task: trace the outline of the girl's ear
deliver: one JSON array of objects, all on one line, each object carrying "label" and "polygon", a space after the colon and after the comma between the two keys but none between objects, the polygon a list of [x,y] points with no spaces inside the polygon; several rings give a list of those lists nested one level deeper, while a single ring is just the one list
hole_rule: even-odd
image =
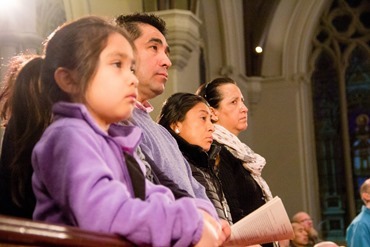
[{"label": "girl's ear", "polygon": [[77,89],[76,83],[74,79],[72,71],[68,69],[62,67],[58,67],[54,73],[54,77],[57,84],[63,91],[67,93],[72,95],[76,93]]}]

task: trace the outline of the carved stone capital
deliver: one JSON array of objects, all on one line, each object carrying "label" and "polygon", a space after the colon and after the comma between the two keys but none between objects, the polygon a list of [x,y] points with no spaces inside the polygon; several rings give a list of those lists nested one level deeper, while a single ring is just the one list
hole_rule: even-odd
[{"label": "carved stone capital", "polygon": [[191,11],[175,9],[160,11],[156,12],[156,14],[165,20],[167,25],[168,33],[166,38],[171,50],[171,59],[173,66],[181,69],[185,67],[191,55],[191,52],[198,46],[199,38],[199,29],[201,22]]},{"label": "carved stone capital", "polygon": [[246,78],[247,84],[247,93],[248,101],[251,105],[255,105],[258,104],[259,101],[261,96],[262,87],[261,83],[263,79],[262,77],[248,77]]}]

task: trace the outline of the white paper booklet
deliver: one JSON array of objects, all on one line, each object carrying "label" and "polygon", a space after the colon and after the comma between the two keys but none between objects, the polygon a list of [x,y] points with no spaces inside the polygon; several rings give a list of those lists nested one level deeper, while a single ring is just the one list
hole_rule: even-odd
[{"label": "white paper booklet", "polygon": [[281,199],[276,196],[265,204],[231,226],[231,236],[229,241],[222,246],[246,246],[266,243],[293,238],[294,233],[289,218]]}]

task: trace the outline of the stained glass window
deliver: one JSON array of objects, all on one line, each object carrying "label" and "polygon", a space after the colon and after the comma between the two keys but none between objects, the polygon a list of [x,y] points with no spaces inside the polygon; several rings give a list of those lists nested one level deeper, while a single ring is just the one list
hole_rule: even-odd
[{"label": "stained glass window", "polygon": [[[349,65],[346,71],[345,80],[346,78],[346,89],[350,138],[351,142],[353,178],[353,182],[355,191],[358,192],[360,186],[366,178],[370,178],[370,134],[369,125],[370,109],[370,54],[364,48],[356,47],[349,58]],[[356,192],[356,208],[358,213],[363,203]]]},{"label": "stained glass window", "polygon": [[[317,34],[313,42],[312,61],[313,67],[311,79],[312,83],[312,95],[317,164],[318,169],[322,225],[321,231],[324,239],[333,240],[344,240],[346,227],[357,213],[362,205],[358,191],[359,187],[365,179],[370,177],[370,45],[370,29],[369,20],[370,2],[366,0],[333,0],[331,6],[324,12],[317,30]],[[354,196],[348,197],[349,194]]]}]

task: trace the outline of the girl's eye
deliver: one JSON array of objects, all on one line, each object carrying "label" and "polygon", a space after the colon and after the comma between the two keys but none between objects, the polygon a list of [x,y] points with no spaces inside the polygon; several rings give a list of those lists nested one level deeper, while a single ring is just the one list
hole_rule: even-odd
[{"label": "girl's eye", "polygon": [[116,62],[112,64],[118,68],[121,68],[122,67],[122,63],[120,62]]}]

